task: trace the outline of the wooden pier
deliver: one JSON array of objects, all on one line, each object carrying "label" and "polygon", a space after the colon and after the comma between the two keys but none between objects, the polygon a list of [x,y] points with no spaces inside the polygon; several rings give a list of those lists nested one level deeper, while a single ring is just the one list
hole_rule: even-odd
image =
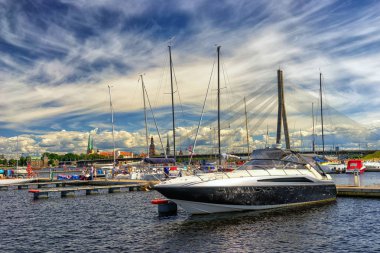
[{"label": "wooden pier", "polygon": [[128,191],[138,191],[145,190],[147,189],[147,185],[141,184],[128,184],[124,185],[118,184],[118,185],[96,186],[91,186],[69,187],[63,187],[47,189],[30,189],[29,192],[34,194],[33,195],[34,200],[35,199],[44,198],[48,198],[49,193],[56,193],[56,192],[60,193],[61,197],[75,196],[75,192],[81,191],[85,191],[86,195],[98,194],[100,189],[106,189],[109,193],[120,192],[122,188],[123,189],[128,189]]},{"label": "wooden pier", "polygon": [[337,196],[356,197],[366,197],[379,198],[380,196],[380,185],[361,186],[345,185],[337,185]]},{"label": "wooden pier", "polygon": [[85,185],[89,184],[90,181],[76,180],[72,180],[70,181],[60,181],[40,182],[33,182],[16,184],[2,185],[0,185],[0,190],[8,190],[15,187],[16,188],[19,190],[26,189],[30,189],[28,188],[35,187],[40,188],[52,186],[59,187],[64,187],[67,185]]},{"label": "wooden pier", "polygon": [[151,189],[153,185],[159,183],[155,181],[135,180],[123,179],[121,180],[97,179],[89,181],[81,180],[67,180],[57,181],[37,180],[37,182],[31,182],[25,183],[4,185],[0,185],[0,190],[11,190],[16,189],[20,190],[29,189],[29,193],[33,193],[33,199],[45,198],[49,198],[49,193],[60,193],[61,197],[75,196],[75,192],[84,191],[86,195],[98,194],[102,190],[107,190],[102,192],[114,193],[115,192],[121,192],[122,189],[126,189],[128,191],[145,191]]},{"label": "wooden pier", "polygon": [[40,179],[35,182],[22,183],[16,184],[0,185],[0,190],[18,189],[19,190],[35,188],[55,187],[78,186],[104,186],[115,185],[138,184],[147,185],[148,188],[153,188],[151,187],[159,182],[157,181],[136,180],[124,179],[107,179],[109,180],[102,179],[98,179],[90,181],[91,180],[67,180],[51,181],[43,179]]}]

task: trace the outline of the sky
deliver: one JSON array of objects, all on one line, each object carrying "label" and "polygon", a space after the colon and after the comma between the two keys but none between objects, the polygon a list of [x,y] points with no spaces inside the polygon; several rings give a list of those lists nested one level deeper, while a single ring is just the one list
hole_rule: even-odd
[{"label": "sky", "polygon": [[[292,148],[304,150],[311,149],[312,131],[312,105],[315,113],[315,137],[319,149],[321,145],[321,124],[319,106],[319,73],[322,72],[325,139],[327,149],[338,147],[349,149],[367,148],[377,150],[380,146],[380,88],[380,1],[337,1],[265,0],[261,1],[153,0],[126,1],[110,0],[33,0],[0,0],[0,154],[37,154],[45,152],[82,153],[86,151],[88,135],[92,133],[95,149],[112,150],[113,145],[110,106],[110,97],[114,110],[115,144],[117,149],[139,153],[146,150],[141,75],[151,104],[147,111],[149,136],[153,136],[158,152],[162,152],[158,131],[165,147],[168,139],[173,153],[170,77],[168,47],[171,46],[174,71],[174,90],[177,150],[187,151],[194,143],[196,130],[202,114],[195,152],[216,152],[216,103],[217,86],[216,47],[221,45],[221,143],[223,152],[247,152],[244,104],[243,100],[246,96],[248,135],[250,150],[275,143],[277,104],[277,69],[281,68],[284,74],[285,98]],[[152,114],[157,122],[157,133]]]}]

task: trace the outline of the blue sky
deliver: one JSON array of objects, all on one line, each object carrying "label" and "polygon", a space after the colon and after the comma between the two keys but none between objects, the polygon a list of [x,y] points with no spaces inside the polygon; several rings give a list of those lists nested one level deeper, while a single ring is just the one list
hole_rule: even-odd
[{"label": "blue sky", "polygon": [[[380,3],[376,1],[204,1],[156,1],[150,0],[138,1],[94,0],[21,1],[0,0],[0,153],[10,154],[15,152],[15,139],[18,134],[20,151],[24,153],[50,152],[85,152],[88,133],[95,128],[99,129],[94,137],[97,149],[111,149],[108,85],[112,86],[112,96],[114,105],[117,148],[141,152],[144,148],[144,121],[142,111],[141,83],[138,75],[144,72],[144,79],[164,142],[171,125],[170,90],[167,45],[171,43],[178,91],[175,95],[178,141],[184,150],[193,142],[194,134],[215,59],[216,45],[221,45],[223,69],[222,82],[222,115],[225,126],[222,132],[223,151],[244,151],[245,132],[242,99],[246,95],[251,148],[265,145],[267,125],[270,133],[269,142],[274,142],[276,108],[276,71],[279,67],[284,70],[286,103],[294,148],[310,148],[311,125],[311,103],[318,107],[319,70],[323,73],[324,93],[325,97],[327,142],[331,147],[337,145],[349,148],[357,148],[360,142],[370,148],[378,148],[380,144],[379,130],[380,70]],[[205,118],[199,137],[199,151],[211,152],[215,144],[213,131],[216,105],[216,78],[214,69],[209,96],[207,100]],[[149,117],[149,130],[158,142],[151,115]]]}]

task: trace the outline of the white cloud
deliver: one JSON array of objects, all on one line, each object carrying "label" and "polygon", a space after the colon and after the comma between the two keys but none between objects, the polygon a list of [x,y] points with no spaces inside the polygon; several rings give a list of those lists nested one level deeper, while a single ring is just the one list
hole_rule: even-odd
[{"label": "white cloud", "polygon": [[[218,26],[214,17],[200,9],[207,1],[183,1],[174,5],[175,10],[186,13],[190,20],[186,30],[178,30],[173,49],[173,59],[182,102],[197,108],[201,108],[216,50],[214,44],[222,44],[222,59],[229,78],[228,89],[223,89],[224,94],[228,90],[236,102],[255,89],[261,90],[271,85],[276,88],[276,71],[279,66],[285,71],[286,99],[290,127],[310,129],[310,112],[311,102],[317,101],[319,67],[324,74],[325,98],[329,105],[348,114],[359,122],[378,126],[377,120],[379,113],[375,110],[380,104],[380,90],[376,88],[379,81],[379,52],[371,52],[369,45],[380,42],[380,18],[377,12],[378,3],[362,9],[353,15],[332,13],[323,15],[336,1],[311,2],[301,6],[298,1],[284,1],[279,9],[277,1],[251,2],[225,2],[232,14]],[[74,129],[84,123],[72,124],[72,131],[62,132],[53,130],[60,130],[65,127],[54,119],[64,116],[81,117],[85,120],[90,115],[109,113],[107,84],[111,84],[115,112],[131,113],[142,108],[140,85],[137,81],[139,73],[147,73],[144,77],[152,104],[156,108],[170,105],[168,78],[167,38],[157,38],[157,30],[166,28],[159,25],[140,30],[129,27],[126,32],[123,27],[129,18],[143,17],[154,3],[150,1],[111,2],[110,1],[64,1],[87,16],[78,20],[78,12],[70,11],[60,17],[64,22],[49,22],[45,30],[34,24],[24,12],[12,19],[0,18],[1,35],[6,42],[32,53],[47,55],[38,59],[14,57],[4,50],[0,50],[0,60],[7,70],[0,70],[1,85],[0,100],[0,116],[6,128],[21,131],[36,129],[52,122],[51,132],[44,134],[42,130],[35,130],[41,140],[25,144],[25,150],[35,151],[39,149],[72,151],[79,152],[87,146],[86,134]],[[102,8],[122,14],[121,21],[113,27],[102,30],[94,30],[94,35],[87,39],[80,38],[71,28],[80,25],[90,27],[98,22],[96,16]],[[126,148],[143,147],[146,140],[138,130],[131,132],[118,128],[118,145]],[[88,127],[103,129],[96,137],[99,144],[110,147],[110,133],[103,130],[109,128],[109,123],[89,123]],[[238,138],[234,141],[243,147],[244,134],[241,125],[232,130],[225,130],[225,137],[232,135]],[[261,124],[260,129],[250,129],[256,134],[266,132],[265,125],[275,126],[275,112]],[[208,111],[215,110],[215,78],[213,78],[213,86],[207,106]],[[269,93],[250,106],[249,111],[255,112],[266,99],[277,95]],[[210,144],[210,135],[205,128],[201,134],[201,139]],[[178,128],[179,133],[184,135],[189,129]],[[339,114],[339,121],[347,121],[345,117]],[[157,113],[158,119],[167,113]],[[73,141],[74,135],[83,141]],[[255,140],[257,147],[264,144]],[[256,12],[258,4],[261,11]]]}]

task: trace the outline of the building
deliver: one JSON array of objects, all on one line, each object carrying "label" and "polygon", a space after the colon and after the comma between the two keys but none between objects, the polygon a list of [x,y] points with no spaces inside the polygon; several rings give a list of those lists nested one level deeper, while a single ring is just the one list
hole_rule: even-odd
[{"label": "building", "polygon": [[134,156],[135,155],[131,152],[123,151],[116,151],[117,158],[118,157],[122,156],[124,158],[133,158]]},{"label": "building", "polygon": [[50,166],[49,165],[48,162],[48,158],[49,157],[45,156],[41,159],[41,157],[39,156],[30,156],[28,159],[28,163],[30,163],[32,169],[39,169]]},{"label": "building", "polygon": [[[122,156],[124,158],[135,158],[134,153],[125,151],[121,151],[117,150],[116,152],[115,150],[115,158],[118,158]],[[113,157],[113,151],[98,151],[98,154],[102,156],[109,157]]]}]

